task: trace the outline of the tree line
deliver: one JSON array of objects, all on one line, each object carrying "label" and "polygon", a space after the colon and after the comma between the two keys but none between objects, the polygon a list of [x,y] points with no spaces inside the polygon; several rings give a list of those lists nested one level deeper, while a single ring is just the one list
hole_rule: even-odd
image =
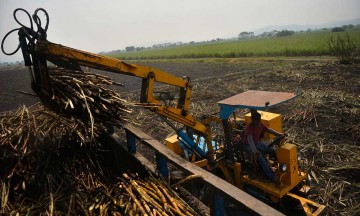
[{"label": "tree line", "polygon": [[272,37],[276,36],[279,37],[286,36],[290,36],[294,34],[296,32],[294,31],[286,30],[276,31],[278,30],[274,30],[269,32],[264,32],[258,35],[255,35],[254,32],[249,32],[245,31],[241,32],[238,36],[238,39],[246,39],[262,37]]},{"label": "tree line", "polygon": [[[226,40],[230,40],[228,39],[217,38],[212,40],[196,42],[195,41],[191,41],[187,43],[182,42],[168,43],[155,44],[151,46],[147,47],[139,46],[126,46],[124,50],[119,49],[106,52],[100,52],[100,54],[109,54],[125,52],[131,52],[145,50],[150,49],[154,49],[170,47],[183,46],[200,44],[209,43],[220,42]],[[262,34],[255,35],[255,33],[250,31],[251,32],[245,31],[241,32],[237,35],[237,39],[239,40],[255,38],[274,37],[278,37],[291,36],[296,33],[294,32],[296,31],[288,30],[285,29],[280,31],[276,30],[260,33]],[[347,25],[344,25],[340,27],[335,27],[331,28],[332,33],[333,32],[341,32],[356,27],[360,27],[360,24],[355,25],[351,24]],[[312,29],[308,28],[307,30],[303,31],[298,31],[301,32],[309,32],[313,31]],[[327,28],[323,28],[320,30],[330,30]]]},{"label": "tree line", "polygon": [[[254,32],[250,32],[244,31],[240,33],[239,34],[237,38],[240,40],[245,39],[257,38],[262,37],[277,37],[290,36],[294,34],[296,32],[294,31],[289,30],[283,29],[285,30],[277,31],[279,30],[275,30],[268,32],[264,32],[258,35],[255,35]],[[331,28],[331,31],[334,32],[342,32],[348,30],[346,29],[351,29],[355,27],[360,27],[360,24],[356,25],[350,24],[348,25],[344,25],[340,27],[335,27]],[[312,30],[313,29],[309,28],[305,31],[307,32],[311,32]],[[323,28],[320,30],[330,30],[327,28]],[[303,31],[298,31],[301,32],[305,32]]]}]

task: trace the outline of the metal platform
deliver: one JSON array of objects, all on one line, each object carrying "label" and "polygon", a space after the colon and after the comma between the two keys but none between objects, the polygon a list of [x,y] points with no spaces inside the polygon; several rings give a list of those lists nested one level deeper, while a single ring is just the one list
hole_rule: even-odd
[{"label": "metal platform", "polygon": [[248,90],[248,91],[241,93],[220,101],[218,103],[221,109],[220,114],[221,119],[227,119],[235,109],[246,109],[265,110],[270,107],[283,103],[292,99],[296,97],[296,94],[292,93],[276,92],[262,91],[252,90]]},{"label": "metal platform", "polygon": [[261,109],[264,109],[269,107],[274,106],[287,101],[296,97],[297,96],[293,93],[275,92],[264,91],[250,90],[233,96],[218,102],[218,104],[222,105],[235,106],[238,108]]}]

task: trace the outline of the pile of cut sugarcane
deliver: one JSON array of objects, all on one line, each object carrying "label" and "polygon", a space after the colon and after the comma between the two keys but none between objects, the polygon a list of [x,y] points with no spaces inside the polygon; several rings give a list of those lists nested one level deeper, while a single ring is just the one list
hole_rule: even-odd
[{"label": "pile of cut sugarcane", "polygon": [[131,175],[124,173],[120,181],[112,186],[109,191],[102,191],[95,196],[96,198],[93,203],[89,208],[89,212],[96,215],[102,215],[105,213],[115,213],[120,211],[127,215],[183,215],[199,215],[179,197],[177,196],[169,186],[162,181],[153,177],[150,173],[150,177],[141,180],[137,175]]},{"label": "pile of cut sugarcane", "polygon": [[114,167],[109,166],[109,161],[106,161],[108,151],[97,139],[104,129],[96,124],[92,127],[75,118],[69,118],[55,113],[40,104],[29,108],[23,107],[15,111],[0,114],[0,170],[1,204],[0,213],[17,215],[31,214],[36,215],[44,214],[55,215],[63,214],[74,215],[196,215],[195,211],[183,201],[161,180],[156,178],[149,173],[141,173],[141,177],[129,171],[120,178]]},{"label": "pile of cut sugarcane", "polygon": [[127,114],[132,112],[128,107],[130,103],[121,98],[120,94],[106,87],[113,85],[121,86],[124,84],[118,83],[103,75],[80,71],[63,69],[58,67],[49,67],[50,86],[52,95],[51,96],[51,103],[55,103],[63,112],[79,118],[83,121],[87,121],[93,124],[95,122],[98,124],[102,123],[109,124],[113,124],[117,122],[126,120]]}]

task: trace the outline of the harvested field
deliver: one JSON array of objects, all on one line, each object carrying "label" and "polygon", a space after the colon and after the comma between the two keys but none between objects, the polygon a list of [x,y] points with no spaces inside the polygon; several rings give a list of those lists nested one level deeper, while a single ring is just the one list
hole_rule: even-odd
[{"label": "harvested field", "polygon": [[[300,96],[295,100],[269,110],[283,114],[284,131],[288,134],[287,141],[296,143],[304,161],[303,166],[309,171],[312,186],[309,198],[328,206],[328,215],[360,215],[360,209],[360,104],[360,65],[338,65],[330,59],[321,59],[317,60],[307,59],[299,60],[295,59],[285,60],[252,59],[242,60],[234,59],[225,62],[204,61],[200,62],[192,61],[170,62],[137,62],[143,65],[149,65],[174,74],[178,76],[187,75],[192,78],[193,92],[191,112],[197,117],[218,112],[216,102],[233,95],[250,89],[257,90],[298,92]],[[17,108],[19,103],[23,103],[22,98],[28,98],[24,101],[29,105],[37,98],[17,92],[16,90],[30,92],[30,83],[25,69],[6,71],[2,69],[0,73],[1,87],[6,90],[0,93],[1,105],[0,110],[3,111]],[[162,140],[174,131],[155,115],[146,110],[134,107],[133,123],[157,139]],[[139,101],[140,80],[117,75],[111,75],[116,82],[125,83],[126,87],[117,87],[113,89],[126,92],[125,100],[135,102]],[[160,85],[156,88],[163,91],[173,91],[172,87]],[[140,151],[152,159],[151,151],[139,147]],[[17,80],[14,84],[7,81],[14,79],[15,75]],[[109,75],[106,71],[100,73]]]}]

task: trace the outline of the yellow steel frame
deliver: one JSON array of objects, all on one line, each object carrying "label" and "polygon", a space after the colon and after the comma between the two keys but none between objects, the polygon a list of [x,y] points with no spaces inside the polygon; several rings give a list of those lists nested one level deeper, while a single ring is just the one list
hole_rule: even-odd
[{"label": "yellow steel frame", "polygon": [[[321,205],[305,198],[299,196],[295,194],[289,193],[286,194],[286,195],[298,200],[301,204],[307,216],[315,216],[320,215],[320,214],[326,207],[325,205]],[[313,213],[310,207],[311,206],[317,209]]]},{"label": "yellow steel frame", "polygon": [[277,185],[272,182],[266,181],[261,180],[257,178],[252,180],[249,176],[245,175],[242,176],[242,180],[244,183],[252,185],[264,191],[268,194],[272,196],[274,200],[278,200],[282,198],[284,196],[292,189],[297,185],[303,180],[306,179],[306,174],[302,172],[299,177],[296,184],[292,185],[288,185],[282,184],[280,181],[280,185]]}]

